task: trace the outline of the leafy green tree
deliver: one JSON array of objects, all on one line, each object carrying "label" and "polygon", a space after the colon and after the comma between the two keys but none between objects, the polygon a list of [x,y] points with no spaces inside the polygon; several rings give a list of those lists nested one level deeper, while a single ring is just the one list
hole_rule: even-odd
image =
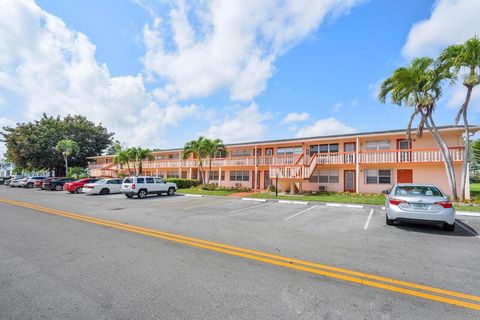
[{"label": "leafy green tree", "polygon": [[118,150],[117,150],[116,154],[113,160],[113,162],[119,165],[120,169],[125,165],[127,166],[128,174],[129,176],[130,174],[130,168],[129,155],[127,151],[128,150],[124,150],[120,149]]},{"label": "leafy green tree", "polygon": [[106,152],[107,155],[114,155],[118,153],[118,151],[123,149],[121,142],[117,140],[115,140],[108,148]]},{"label": "leafy green tree", "polygon": [[136,159],[138,162],[138,175],[142,175],[143,167],[143,161],[146,160],[153,160],[154,158],[150,149],[146,149],[139,147],[140,148],[136,148]]},{"label": "leafy green tree", "polygon": [[183,153],[183,157],[184,159],[188,159],[191,155],[194,155],[198,160],[199,165],[198,170],[199,170],[200,182],[203,184],[205,180],[204,177],[203,167],[203,163],[202,158],[203,158],[208,155],[208,154],[205,143],[206,138],[202,136],[201,135],[198,139],[187,142],[184,147]]},{"label": "leafy green tree", "polygon": [[127,163],[132,163],[133,165],[134,175],[137,175],[137,170],[136,166],[137,160],[137,148],[133,147],[129,148],[125,151],[128,160]]},{"label": "leafy green tree", "polygon": [[90,121],[85,116],[67,116],[63,118],[47,116],[45,113],[39,120],[25,123],[18,123],[14,126],[10,127],[4,127],[2,132],[0,132],[1,141],[5,143],[7,149],[6,155],[17,167],[26,168],[44,168],[50,171],[54,169],[57,175],[63,174],[64,160],[62,155],[56,151],[56,145],[60,140],[69,139],[77,142],[79,149],[76,155],[70,159],[69,164],[73,166],[87,167],[88,163],[87,157],[91,156],[100,155],[111,143],[113,133],[108,132],[107,129],[100,124],[98,125]]},{"label": "leafy green tree", "polygon": [[70,156],[74,156],[79,152],[79,148],[78,144],[74,141],[72,140],[66,139],[64,140],[60,140],[55,147],[57,151],[61,153],[63,157],[65,164],[65,172],[67,173],[69,172],[68,167],[68,159]]},{"label": "leafy green tree", "polygon": [[209,163],[207,178],[207,185],[210,181],[211,170],[212,164],[212,159],[220,155],[225,152],[226,148],[222,140],[220,139],[215,139],[213,140],[206,138],[203,141],[204,146],[206,153],[208,157]]},{"label": "leafy green tree", "polygon": [[67,177],[76,178],[74,179],[79,179],[87,177],[88,175],[87,169],[82,167],[71,167],[68,169],[67,176]]},{"label": "leafy green tree", "polygon": [[460,200],[463,200],[465,196],[465,190],[468,165],[470,158],[470,147],[468,113],[468,108],[474,87],[480,84],[480,41],[477,37],[473,37],[462,44],[448,46],[440,55],[438,61],[440,68],[444,68],[450,71],[453,75],[454,83],[460,76],[466,89],[466,96],[464,101],[458,110],[455,120],[455,124],[458,124],[461,117],[463,119],[465,132],[465,143],[461,182]]},{"label": "leafy green tree", "polygon": [[409,66],[396,69],[391,76],[382,83],[380,92],[378,97],[381,102],[385,103],[389,95],[392,103],[400,105],[405,105],[413,109],[407,128],[407,137],[410,138],[412,124],[416,117],[420,117],[419,123],[417,129],[417,135],[421,136],[425,125],[431,133],[442,154],[449,184],[454,199],[457,198],[456,182],[452,159],[445,141],[437,129],[433,118],[433,114],[436,104],[442,93],[441,86],[442,81],[451,77],[448,71],[444,69],[436,68],[433,58],[414,58]]}]

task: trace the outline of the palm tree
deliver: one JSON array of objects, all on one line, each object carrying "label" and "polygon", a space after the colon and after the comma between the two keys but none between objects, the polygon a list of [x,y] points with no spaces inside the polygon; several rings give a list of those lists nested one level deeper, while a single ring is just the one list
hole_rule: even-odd
[{"label": "palm tree", "polygon": [[127,165],[128,175],[130,175],[130,173],[129,156],[127,150],[117,149],[116,154],[113,160],[113,162],[117,164],[122,168],[123,165]]},{"label": "palm tree", "polygon": [[391,77],[387,78],[382,84],[378,99],[385,104],[388,95],[390,95],[391,102],[395,104],[408,106],[413,108],[407,128],[407,138],[410,139],[412,124],[416,117],[420,116],[419,123],[417,129],[417,136],[421,137],[425,125],[431,133],[442,154],[450,188],[452,192],[453,198],[457,198],[455,176],[452,159],[445,141],[437,129],[432,116],[437,102],[441,95],[441,82],[450,77],[449,71],[435,67],[433,58],[415,58],[408,67],[402,67],[395,70]]},{"label": "palm tree", "polygon": [[138,148],[136,148],[136,159],[138,162],[138,175],[142,175],[143,165],[143,160],[153,160],[154,158],[150,149],[144,149],[140,147]]},{"label": "palm tree", "polygon": [[212,159],[224,152],[225,152],[226,148],[221,139],[217,139],[211,140],[206,138],[205,137],[204,142],[205,149],[209,159],[209,165],[207,183],[208,184],[210,180],[212,161]]},{"label": "palm tree", "polygon": [[465,133],[465,144],[462,171],[460,196],[460,200],[463,200],[465,196],[465,189],[467,177],[468,164],[470,160],[470,147],[469,126],[467,114],[468,107],[474,87],[480,84],[480,41],[477,37],[473,37],[462,44],[448,46],[440,55],[438,62],[440,68],[444,68],[452,72],[453,76],[453,80],[456,80],[461,72],[466,72],[462,74],[463,80],[463,85],[467,88],[465,100],[458,110],[455,120],[455,124],[459,124],[460,118],[463,118]]},{"label": "palm tree", "polygon": [[125,151],[128,160],[127,163],[132,163],[133,165],[134,175],[137,175],[137,170],[136,166],[137,158],[137,148],[133,147],[129,148]]},{"label": "palm tree", "polygon": [[57,151],[61,153],[64,159],[65,165],[65,172],[67,175],[68,171],[68,157],[69,157],[78,153],[79,151],[79,147],[77,143],[75,141],[67,139],[63,139],[65,140],[60,140],[57,144],[55,148]]},{"label": "palm tree", "polygon": [[206,138],[202,136],[200,136],[197,140],[193,140],[186,143],[184,147],[183,153],[183,157],[184,159],[188,159],[191,155],[193,155],[198,158],[199,164],[199,169],[200,183],[204,183],[203,165],[202,158],[204,158],[208,154],[206,150],[206,144],[205,142]]}]

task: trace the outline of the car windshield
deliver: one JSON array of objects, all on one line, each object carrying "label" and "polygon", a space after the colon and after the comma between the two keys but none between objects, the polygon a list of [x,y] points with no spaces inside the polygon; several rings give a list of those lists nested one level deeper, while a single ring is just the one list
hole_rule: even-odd
[{"label": "car windshield", "polygon": [[438,188],[430,186],[397,186],[396,190],[395,191],[395,195],[402,196],[423,196],[442,197],[443,195]]}]

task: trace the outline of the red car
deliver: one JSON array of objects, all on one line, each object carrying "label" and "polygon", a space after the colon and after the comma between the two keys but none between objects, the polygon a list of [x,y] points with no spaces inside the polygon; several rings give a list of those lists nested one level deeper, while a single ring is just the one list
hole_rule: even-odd
[{"label": "red car", "polygon": [[84,185],[88,183],[93,183],[99,180],[100,179],[90,178],[83,178],[85,179],[81,179],[74,181],[65,183],[63,186],[63,190],[69,191],[71,193],[80,193]]}]

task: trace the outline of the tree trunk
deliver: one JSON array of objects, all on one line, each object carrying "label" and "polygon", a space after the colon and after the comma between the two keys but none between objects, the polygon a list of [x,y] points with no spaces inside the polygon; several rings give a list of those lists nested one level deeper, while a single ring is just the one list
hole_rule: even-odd
[{"label": "tree trunk", "polygon": [[[433,120],[433,118],[430,113],[428,116],[428,121],[425,122],[434,139],[437,144],[442,152],[443,160],[447,174],[449,186],[452,192],[452,196],[454,200],[457,199],[457,195],[455,173],[453,167],[453,163],[452,163],[450,154],[447,146],[443,138],[438,131]],[[423,111],[419,111],[423,114],[424,115]]]},{"label": "tree trunk", "polygon": [[207,184],[209,184],[210,180],[211,171],[212,163],[212,159],[213,158],[209,157],[209,167],[207,180]]},{"label": "tree trunk", "polygon": [[143,173],[143,166],[142,161],[140,158],[138,165],[138,175],[142,175]]},{"label": "tree trunk", "polygon": [[126,162],[128,172],[127,175],[128,176],[130,176],[131,172],[130,173],[130,168],[129,161]]},{"label": "tree trunk", "polygon": [[65,177],[69,176],[68,175],[68,158],[66,157],[64,157],[65,165]]},{"label": "tree trunk", "polygon": [[[464,124],[465,140],[462,169],[461,182],[460,199],[462,202],[465,198],[465,190],[466,184],[470,182],[466,180],[467,176],[468,164],[470,156],[470,147],[469,130],[469,126],[467,114],[467,109],[470,101],[473,88],[471,85],[465,85],[467,88],[467,94],[464,102],[461,108],[460,112],[462,113]],[[459,118],[457,114],[456,124],[458,124]]]}]

